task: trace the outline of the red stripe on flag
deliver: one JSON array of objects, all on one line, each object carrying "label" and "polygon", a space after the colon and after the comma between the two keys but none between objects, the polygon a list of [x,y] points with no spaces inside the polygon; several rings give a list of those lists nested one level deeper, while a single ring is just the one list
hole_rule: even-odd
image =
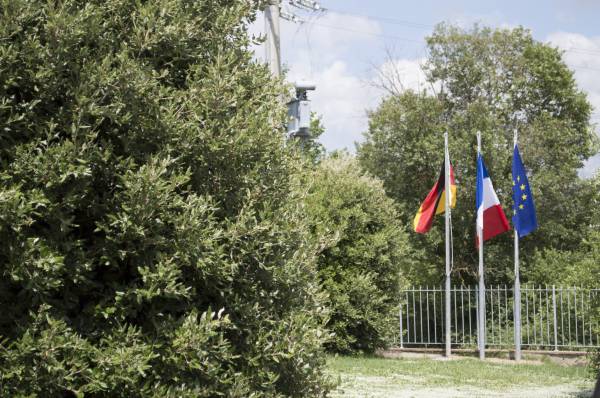
[{"label": "red stripe on flag", "polygon": [[420,207],[414,222],[414,226],[415,232],[420,233],[424,233],[428,232],[431,228],[435,214],[437,206],[439,202],[442,191],[441,186],[439,179],[427,196],[423,203]]},{"label": "red stripe on flag", "polygon": [[500,205],[495,205],[485,210],[483,216],[483,240],[485,241],[490,239],[499,234],[510,230],[510,226],[502,208]]}]

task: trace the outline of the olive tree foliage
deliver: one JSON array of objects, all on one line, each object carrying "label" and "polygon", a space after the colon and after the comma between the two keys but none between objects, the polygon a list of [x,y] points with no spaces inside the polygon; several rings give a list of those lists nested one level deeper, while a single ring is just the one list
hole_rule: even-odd
[{"label": "olive tree foliage", "polygon": [[330,318],[327,325],[333,335],[327,346],[330,350],[343,353],[356,352],[371,352],[386,345],[392,332],[396,329],[397,316],[398,290],[404,280],[402,270],[408,257],[407,235],[401,223],[394,201],[386,196],[381,181],[366,174],[355,159],[346,153],[334,153],[320,163],[309,177],[308,195],[306,199],[306,209],[314,235],[323,237],[318,262],[318,273],[325,292],[329,295]]},{"label": "olive tree foliage", "polygon": [[[472,281],[476,275],[477,255],[474,242],[475,218],[476,131],[481,131],[483,156],[501,203],[509,219],[512,213],[512,190],[511,163],[514,129],[518,130],[521,155],[528,170],[540,226],[539,230],[521,240],[522,268],[526,271],[534,260],[534,253],[549,248],[560,250],[577,250],[590,223],[590,212],[585,210],[591,199],[598,197],[597,185],[578,177],[578,170],[586,159],[597,151],[597,139],[590,124],[591,106],[564,62],[558,49],[534,40],[526,28],[493,29],[476,26],[469,30],[441,23],[427,39],[429,54],[423,66],[430,89],[419,92],[408,90],[387,97],[371,115],[365,142],[358,146],[358,156],[364,168],[384,181],[386,192],[398,202],[405,225],[411,225],[414,215],[436,179],[443,160],[443,133],[448,130],[450,156],[458,183],[457,206],[452,213],[454,258],[453,276],[459,281]],[[443,217],[438,217],[431,232],[426,235],[413,235],[411,240],[422,263],[412,274],[414,283],[440,283],[443,277],[444,239]],[[485,247],[486,278],[491,283],[510,283],[512,279],[512,232],[495,237]]]},{"label": "olive tree foliage", "polygon": [[253,62],[246,27],[262,4],[244,0],[76,1],[2,0],[0,11],[0,311],[0,396],[183,397],[322,396],[328,388],[322,372],[326,317],[315,268],[316,249],[302,209],[298,186],[299,163],[283,143],[284,109],[278,98],[284,89],[264,67]]}]

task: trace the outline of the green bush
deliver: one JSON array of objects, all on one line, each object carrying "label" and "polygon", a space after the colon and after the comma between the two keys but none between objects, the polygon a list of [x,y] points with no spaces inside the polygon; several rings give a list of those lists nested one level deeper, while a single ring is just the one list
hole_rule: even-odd
[{"label": "green bush", "polygon": [[306,207],[315,236],[328,236],[328,241],[323,241],[318,261],[319,274],[325,290],[329,295],[331,311],[328,327],[334,334],[327,348],[339,352],[371,352],[385,346],[391,332],[396,329],[395,316],[398,303],[398,291],[401,281],[401,269],[407,262],[407,236],[399,222],[399,217],[392,200],[386,196],[381,182],[365,174],[354,159],[345,154],[337,154],[321,162],[313,174]]},{"label": "green bush", "polygon": [[[580,208],[581,212],[586,212],[591,221],[587,226],[587,231],[576,249],[568,248],[552,248],[536,251],[524,276],[528,280],[547,285],[577,286],[589,289],[599,289],[600,283],[600,172],[594,177],[585,181],[594,193],[587,202],[587,208]],[[583,312],[587,323],[588,315],[594,335],[600,335],[600,296],[591,296],[590,313]],[[591,362],[590,370],[594,377],[600,372],[600,351],[596,350],[590,354]]]},{"label": "green bush", "polygon": [[297,188],[298,163],[283,146],[284,109],[278,97],[284,91],[263,66],[253,63],[246,28],[260,4],[249,1],[213,0],[137,0],[67,1],[3,0],[0,16],[0,306],[0,396],[180,397],[319,396],[327,392],[322,351],[326,315],[318,283],[313,245]]}]

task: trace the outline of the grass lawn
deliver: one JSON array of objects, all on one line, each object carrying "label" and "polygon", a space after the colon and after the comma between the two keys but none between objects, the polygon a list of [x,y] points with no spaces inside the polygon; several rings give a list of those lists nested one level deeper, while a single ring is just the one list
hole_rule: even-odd
[{"label": "grass lawn", "polygon": [[579,366],[564,366],[547,362],[535,364],[513,364],[507,361],[491,360],[483,362],[473,358],[463,358],[451,360],[421,358],[399,359],[389,359],[374,357],[338,357],[329,357],[328,363],[331,375],[341,383],[331,397],[522,397],[590,397],[593,384],[585,367]]}]

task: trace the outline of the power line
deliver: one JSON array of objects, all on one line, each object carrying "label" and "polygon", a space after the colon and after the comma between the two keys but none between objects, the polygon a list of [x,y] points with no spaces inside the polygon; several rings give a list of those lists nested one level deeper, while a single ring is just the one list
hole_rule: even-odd
[{"label": "power line", "polygon": [[[369,32],[360,30],[337,26],[325,24],[318,22],[310,22],[310,24],[330,29],[338,30],[367,35],[379,37],[387,38],[421,44],[424,44],[424,41],[418,40],[392,35]],[[595,68],[584,65],[569,65],[570,68],[577,69],[582,69],[600,72],[600,68]]]},{"label": "power line", "polygon": [[364,31],[343,27],[336,26],[320,23],[314,22],[310,22],[315,25],[326,28],[355,33],[367,35],[380,37],[393,39],[422,44],[424,43],[424,41],[411,39],[398,36],[383,34],[371,32]]},{"label": "power line", "polygon": [[[388,24],[404,26],[412,28],[421,29],[431,29],[435,27],[434,25],[411,21],[379,16],[358,14],[330,8],[322,9],[326,11],[331,11],[339,14],[346,15],[363,18],[380,21]],[[596,56],[600,57],[600,51],[593,50],[574,47],[570,47],[562,50],[566,52],[571,52]]]},{"label": "power line", "polygon": [[[418,40],[392,35],[370,32],[354,29],[315,22],[310,22],[310,24],[326,28],[354,33],[385,38],[398,40],[420,44],[424,44],[424,41]],[[599,68],[590,67],[585,65],[568,65],[569,68],[576,69],[585,70],[596,71],[600,72]]]},{"label": "power line", "polygon": [[[320,12],[327,11],[332,11],[341,14],[381,21],[390,24],[400,25],[418,28],[432,28],[432,25],[385,17],[369,15],[354,14],[335,9],[327,8],[327,9],[320,6],[316,6],[311,10]],[[394,35],[384,34],[338,26],[331,25],[318,22],[311,20],[308,24],[319,26],[325,28],[366,35],[391,39],[420,44],[424,44],[424,40],[419,40],[411,39]],[[571,47],[563,50],[566,52],[571,52],[585,54],[592,56],[596,56],[600,57],[600,51],[597,52],[593,50]],[[585,65],[570,65],[569,67],[573,69],[596,71],[600,73],[600,68],[596,68]],[[291,5],[297,6],[300,1],[310,3],[306,0],[288,0]],[[305,21],[293,15],[297,18],[290,18],[289,21],[304,23]],[[314,3],[318,5],[315,1]]]},{"label": "power line", "polygon": [[290,5],[305,11],[323,11],[325,10],[317,1],[311,0],[287,0]]},{"label": "power line", "polygon": [[327,8],[328,11],[332,11],[336,13],[346,15],[364,18],[381,21],[389,24],[405,26],[418,29],[429,29],[434,27],[435,25],[426,24],[409,21],[405,20],[401,20],[387,17],[368,15],[355,14],[335,9]]}]

